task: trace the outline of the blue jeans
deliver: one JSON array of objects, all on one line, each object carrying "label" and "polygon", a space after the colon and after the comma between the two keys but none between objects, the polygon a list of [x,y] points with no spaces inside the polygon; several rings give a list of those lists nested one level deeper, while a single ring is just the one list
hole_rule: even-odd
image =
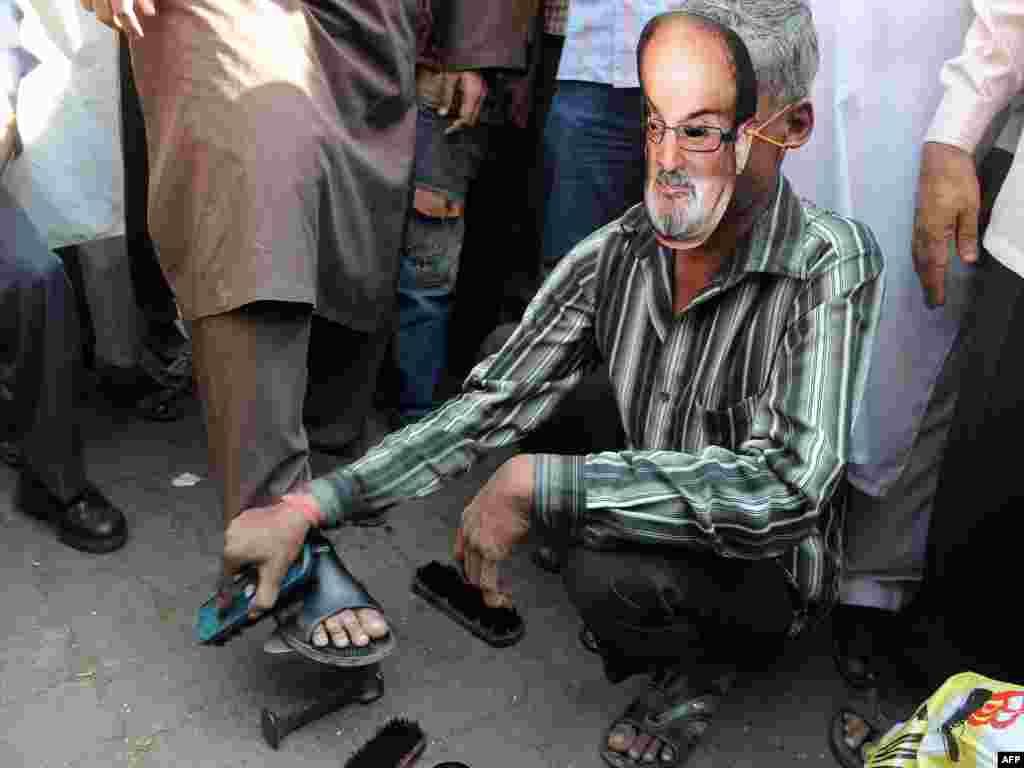
[{"label": "blue jeans", "polygon": [[619,217],[628,207],[642,200],[645,171],[642,129],[642,94],[639,88],[618,89],[607,85],[577,81],[558,81],[543,136],[544,182],[547,191],[542,242],[542,269],[544,276],[578,243],[600,227]]},{"label": "blue jeans", "polygon": [[[398,295],[398,328],[395,341],[395,362],[399,377],[399,413],[403,422],[418,420],[433,408],[435,387],[447,362],[450,320],[454,301],[454,293],[465,229],[464,217],[437,218],[425,215],[410,206],[399,268]],[[414,185],[439,192],[452,202],[464,204],[470,180],[476,176],[486,145],[486,127],[480,126],[445,136],[444,131],[452,121],[437,115],[433,109],[421,105],[418,114],[414,171]]]}]

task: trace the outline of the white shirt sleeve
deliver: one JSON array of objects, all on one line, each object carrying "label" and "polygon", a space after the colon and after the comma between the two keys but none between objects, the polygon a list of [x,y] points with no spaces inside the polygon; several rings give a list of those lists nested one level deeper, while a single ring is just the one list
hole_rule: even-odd
[{"label": "white shirt sleeve", "polygon": [[959,56],[946,62],[939,77],[946,90],[926,137],[926,140],[954,145],[972,154],[995,116],[1005,108],[1024,86],[1024,0],[972,0],[976,16],[965,38],[963,50]]}]

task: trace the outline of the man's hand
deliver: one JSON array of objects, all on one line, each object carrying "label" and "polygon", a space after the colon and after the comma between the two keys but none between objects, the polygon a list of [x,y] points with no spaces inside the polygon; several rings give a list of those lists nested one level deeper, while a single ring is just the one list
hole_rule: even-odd
[{"label": "man's hand", "polygon": [[457,97],[459,98],[459,113],[453,124],[446,129],[445,136],[464,128],[474,126],[478,123],[482,106],[488,91],[487,83],[478,71],[463,71],[461,72],[448,72],[444,74],[442,98],[443,102],[437,113],[443,117],[447,116],[453,107]]},{"label": "man's hand", "polygon": [[916,208],[912,249],[915,268],[925,293],[925,301],[930,306],[944,305],[945,274],[949,266],[950,242],[955,243],[956,250],[965,263],[974,264],[978,258],[978,236],[980,197],[979,183],[973,158],[970,154],[954,146],[935,142],[927,142],[923,146]]},{"label": "man's hand", "polygon": [[498,576],[498,563],[507,558],[528,533],[533,499],[533,459],[527,455],[518,455],[501,466],[478,493],[463,513],[462,527],[457,531],[454,549],[454,559],[462,562],[465,575],[471,583],[481,588],[486,605],[493,607],[511,606],[511,596],[501,589]]},{"label": "man's hand", "polygon": [[225,545],[223,559],[223,574],[220,589],[221,607],[231,603],[227,590],[233,578],[244,565],[256,566],[258,574],[258,587],[252,602],[251,619],[259,612],[269,610],[275,604],[281,583],[289,567],[298,557],[311,524],[299,507],[283,500],[269,507],[247,509],[232,521],[225,534]]},{"label": "man's hand", "polygon": [[155,0],[79,0],[84,10],[95,13],[96,18],[102,23],[116,30],[125,32],[135,38],[143,38],[143,30],[137,14],[151,17],[156,15]]}]

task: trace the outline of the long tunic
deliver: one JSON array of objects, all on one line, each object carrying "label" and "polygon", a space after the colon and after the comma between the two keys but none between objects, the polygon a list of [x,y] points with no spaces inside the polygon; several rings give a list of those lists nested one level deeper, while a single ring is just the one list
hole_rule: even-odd
[{"label": "long tunic", "polygon": [[226,312],[260,299],[314,303],[320,315],[360,331],[374,331],[391,313],[398,253],[407,203],[415,127],[414,40],[415,0],[346,0],[309,6],[298,0],[162,0],[157,17],[144,20],[145,37],[132,43],[132,60],[146,124],[151,174],[149,208],[150,231],[184,316],[189,320]]}]

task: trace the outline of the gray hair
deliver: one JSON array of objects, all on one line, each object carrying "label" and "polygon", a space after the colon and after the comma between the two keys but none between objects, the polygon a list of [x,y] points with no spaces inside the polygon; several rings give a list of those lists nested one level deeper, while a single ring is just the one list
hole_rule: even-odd
[{"label": "gray hair", "polygon": [[734,30],[747,46],[757,75],[759,92],[770,95],[779,106],[808,97],[819,66],[819,48],[811,10],[806,0],[686,0],[681,9],[710,18]]}]

